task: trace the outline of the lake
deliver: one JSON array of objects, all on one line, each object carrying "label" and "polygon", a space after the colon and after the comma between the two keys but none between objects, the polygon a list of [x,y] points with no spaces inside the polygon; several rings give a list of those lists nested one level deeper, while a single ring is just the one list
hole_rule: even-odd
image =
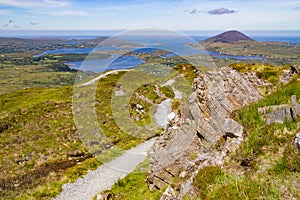
[{"label": "lake", "polygon": [[136,66],[145,62],[145,61],[140,59],[136,56],[122,56],[115,54],[108,58],[96,60],[86,60],[82,61],[66,62],[65,64],[69,66],[72,69],[79,69],[79,68],[84,71],[102,72],[108,70],[114,70],[132,68]]},{"label": "lake", "polygon": [[[255,56],[241,56],[229,55],[221,54],[217,52],[210,52],[192,47],[190,44],[194,44],[198,42],[190,38],[186,37],[160,37],[126,36],[121,38],[136,43],[138,47],[129,49],[132,51],[138,53],[154,53],[155,50],[166,50],[171,52],[160,57],[167,58],[180,55],[180,56],[203,55],[209,55],[216,58],[227,58],[239,60],[263,60],[263,57]],[[102,72],[108,70],[113,70],[131,68],[143,63],[145,62],[136,56],[127,56],[115,54],[110,57],[102,59],[68,62],[64,63],[73,69],[79,69],[86,71]],[[95,48],[66,48],[50,50],[46,51],[41,54],[35,55],[35,57],[50,54],[88,54],[94,51],[117,50],[124,50],[127,48],[120,48],[112,46],[100,46]],[[145,46],[142,48],[139,46],[141,45]]]}]

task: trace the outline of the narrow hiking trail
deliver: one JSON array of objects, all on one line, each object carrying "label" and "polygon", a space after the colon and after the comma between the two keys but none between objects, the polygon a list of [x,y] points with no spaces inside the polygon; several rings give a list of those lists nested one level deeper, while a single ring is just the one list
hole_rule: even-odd
[{"label": "narrow hiking trail", "polygon": [[83,178],[79,178],[76,182],[63,185],[63,190],[60,195],[55,198],[55,200],[86,200],[91,199],[100,192],[106,190],[110,189],[111,186],[120,179],[124,178],[127,175],[133,171],[138,164],[144,161],[147,155],[147,151],[151,148],[157,138],[152,138],[125,152],[124,154],[110,162],[99,166],[96,170],[88,172]]}]

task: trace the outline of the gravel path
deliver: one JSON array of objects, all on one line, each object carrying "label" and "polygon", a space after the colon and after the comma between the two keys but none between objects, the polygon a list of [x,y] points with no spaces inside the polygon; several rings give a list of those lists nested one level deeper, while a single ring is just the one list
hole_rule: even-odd
[{"label": "gravel path", "polygon": [[170,99],[165,99],[157,106],[157,110],[154,115],[154,117],[158,126],[163,128],[167,128],[166,127],[168,123],[168,116],[172,111],[171,104],[172,100]]},{"label": "gravel path", "polygon": [[[110,189],[110,187],[120,179],[124,178],[127,175],[132,172],[139,163],[143,162],[147,155],[147,151],[151,148],[154,143],[156,139],[153,138],[127,151],[121,156],[108,163],[105,164],[99,167],[94,171],[90,171],[82,178],[77,179],[75,183],[68,183],[63,185],[63,191],[53,200],[86,200],[91,199],[102,191]],[[167,116],[171,111],[171,99],[166,99],[159,104],[156,112],[154,116],[156,120],[158,125],[162,127],[166,127],[168,120]],[[85,86],[93,84],[100,79],[104,77],[109,74],[117,73],[125,70],[113,70],[105,73],[87,82],[78,86]],[[164,85],[172,85],[175,80],[171,80]],[[180,92],[175,91],[176,96],[181,96]]]},{"label": "gravel path", "polygon": [[129,69],[123,69],[121,70],[114,70],[106,72],[95,78],[91,80],[80,85],[78,86],[85,86],[94,84],[95,82],[106,76],[110,74],[117,74],[118,72],[125,71],[129,71]]},{"label": "gravel path", "polygon": [[[171,99],[165,99],[157,106],[157,110],[154,115],[154,119],[155,119],[158,126],[164,128],[166,128],[168,123],[168,116],[172,111],[171,105],[172,101]],[[174,88],[175,87],[172,87],[173,91],[175,95],[175,98],[182,98],[182,93]],[[172,84],[175,82],[172,78],[165,83],[161,85],[164,86],[172,86]]]},{"label": "gravel path", "polygon": [[93,171],[89,171],[83,178],[79,178],[76,182],[63,185],[63,190],[61,194],[54,199],[57,200],[86,200],[91,199],[100,192],[104,190],[110,189],[111,186],[120,179],[124,178],[128,174],[132,172],[139,163],[143,162],[147,155],[147,152],[155,142],[156,138],[153,138],[127,151],[121,156],[110,162],[99,167]]}]

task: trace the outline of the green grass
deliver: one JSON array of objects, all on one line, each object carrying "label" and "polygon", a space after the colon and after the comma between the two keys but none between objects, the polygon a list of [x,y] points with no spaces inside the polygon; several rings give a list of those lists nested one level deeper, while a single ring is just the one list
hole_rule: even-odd
[{"label": "green grass", "polygon": [[174,69],[178,71],[178,73],[182,74],[186,80],[190,83],[194,82],[193,81],[197,76],[196,71],[197,71],[196,67],[190,64],[179,64],[174,67]]},{"label": "green grass", "polygon": [[[0,96],[1,114],[0,122],[9,124],[9,128],[0,133],[0,181],[2,185],[0,191],[1,195],[1,199],[32,199],[36,195],[38,200],[40,196],[51,197],[55,196],[61,189],[61,184],[68,181],[73,181],[82,174],[86,173],[87,169],[91,169],[100,164],[96,159],[91,158],[85,147],[82,144],[76,132],[76,128],[72,119],[71,101],[72,91],[72,87],[62,87],[64,88],[44,89],[28,89],[14,92]],[[80,158],[81,164],[67,159],[67,154],[73,152],[75,149],[85,153],[84,158]]]},{"label": "green grass", "polygon": [[194,179],[194,183],[199,193],[198,195],[199,195],[201,199],[205,199],[206,197],[209,193],[209,185],[215,182],[215,181],[218,177],[223,175],[223,173],[220,166],[212,166],[208,167],[205,167],[199,170],[197,174]]},{"label": "green grass", "polygon": [[148,188],[147,184],[145,183],[146,175],[147,175],[145,171],[149,168],[149,162],[147,158],[143,163],[139,164],[133,172],[125,177],[124,179],[120,180],[112,186],[111,190],[102,192],[105,193],[109,193],[112,195],[112,199],[133,200],[145,200],[143,199],[152,200],[159,200],[162,194],[160,191],[151,192]]},{"label": "green grass", "polygon": [[21,89],[28,88],[47,88],[64,86],[73,85],[76,74],[75,70],[71,70],[66,66],[60,63],[49,63],[47,64],[41,63],[35,64],[29,65],[19,66],[12,64],[0,64],[0,94],[4,94]]},{"label": "green grass", "polygon": [[283,66],[277,67],[267,64],[257,64],[251,63],[253,64],[239,63],[235,63],[228,66],[242,73],[253,72],[255,72],[255,75],[259,78],[263,80],[267,81],[273,84],[277,84],[279,81],[280,75],[282,74],[283,70],[289,69],[289,66]]},{"label": "green grass", "polygon": [[[72,108],[73,87],[59,87],[61,88],[37,89],[28,89],[20,90],[6,94],[0,95],[0,125],[8,125],[0,132],[0,199],[50,199],[59,193],[63,183],[75,181],[79,177],[86,173],[88,169],[93,169],[102,164],[99,160],[104,161],[108,161],[119,155],[123,152],[108,151],[97,159],[92,156],[80,139],[77,130],[73,121]],[[144,140],[132,136],[119,128],[113,118],[111,108],[111,95],[116,84],[123,73],[119,73],[100,80],[96,92],[96,113],[100,126],[111,143],[123,150],[128,149],[142,142]],[[75,150],[79,150],[85,154],[84,158],[79,158],[78,162],[74,160],[68,160],[67,154],[71,153]],[[148,133],[150,138],[152,133]]]}]

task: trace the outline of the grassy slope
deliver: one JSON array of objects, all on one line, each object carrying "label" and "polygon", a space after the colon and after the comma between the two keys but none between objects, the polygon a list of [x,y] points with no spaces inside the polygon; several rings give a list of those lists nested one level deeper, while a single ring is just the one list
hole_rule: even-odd
[{"label": "grassy slope", "polygon": [[67,181],[76,180],[73,178],[87,171],[80,168],[94,168],[100,163],[93,158],[89,159],[81,165],[77,165],[77,162],[68,160],[67,155],[75,150],[79,150],[85,153],[85,159],[90,157],[76,134],[76,129],[72,120],[71,103],[72,87],[64,87],[66,88],[48,89],[28,89],[15,92],[0,96],[0,102],[1,124],[8,124],[9,128],[0,133],[0,166],[1,198],[6,199],[26,198],[30,199],[39,198],[46,196],[53,197],[60,189],[62,183]]},{"label": "grassy slope", "polygon": [[0,64],[0,83],[1,87],[0,90],[0,94],[2,94],[26,88],[31,88],[35,87],[46,88],[71,85],[74,83],[75,75],[76,77],[76,72],[71,70],[64,66],[60,63],[41,63],[39,64],[34,64],[22,66],[17,65],[13,64]]},{"label": "grassy slope", "polygon": [[[0,95],[0,125],[1,129],[0,138],[0,199],[48,199],[55,196],[60,192],[62,184],[67,182],[74,181],[80,176],[86,173],[88,169],[94,169],[101,164],[96,158],[92,157],[80,140],[72,116],[72,87],[59,87],[61,88],[38,89],[26,89]],[[125,72],[119,72],[121,73],[109,75],[98,82],[98,86],[96,92],[96,112],[100,126],[103,130],[110,142],[123,149],[128,149],[143,141],[128,134],[121,130],[116,124],[112,115],[111,108],[111,95],[119,79]],[[148,98],[152,98],[153,102],[160,102],[163,98],[154,94],[154,86],[150,85],[139,88],[137,92],[143,94]],[[79,158],[71,160],[66,156],[76,150],[79,150],[85,154],[83,158]],[[174,94],[167,88],[159,88],[165,95],[172,97]],[[135,99],[136,103],[143,104],[142,100]],[[154,136],[149,133],[149,137]]]}]

